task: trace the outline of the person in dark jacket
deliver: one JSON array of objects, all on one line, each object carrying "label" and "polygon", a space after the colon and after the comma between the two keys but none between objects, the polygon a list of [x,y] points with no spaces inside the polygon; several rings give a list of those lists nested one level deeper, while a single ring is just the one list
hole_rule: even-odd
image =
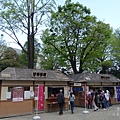
[{"label": "person in dark jacket", "polygon": [[64,100],[64,96],[62,92],[63,92],[61,88],[59,95],[58,93],[57,99],[59,106],[59,115],[62,115],[63,113]]}]

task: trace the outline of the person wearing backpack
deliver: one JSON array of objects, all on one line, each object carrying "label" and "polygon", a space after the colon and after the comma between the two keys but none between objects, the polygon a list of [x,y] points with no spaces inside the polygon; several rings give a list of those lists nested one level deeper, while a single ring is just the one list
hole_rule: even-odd
[{"label": "person wearing backpack", "polygon": [[93,91],[91,94],[93,99],[92,101],[94,109],[95,112],[96,110],[97,112],[98,108],[96,104],[96,100],[97,102],[96,98],[96,94],[94,90]]},{"label": "person wearing backpack", "polygon": [[105,98],[105,94],[103,90],[101,93],[101,94],[103,97],[103,101],[101,102],[102,106],[102,108],[105,108],[104,104]]},{"label": "person wearing backpack", "polygon": [[71,113],[74,113],[74,106],[75,94],[74,96],[73,92],[71,92],[69,97],[71,109]]},{"label": "person wearing backpack", "polygon": [[91,92],[88,92],[87,98],[88,104],[88,109],[92,109],[92,97]]},{"label": "person wearing backpack", "polygon": [[99,103],[98,101],[99,104],[98,105],[99,109],[102,104],[102,108],[104,108],[104,95],[101,91],[101,93],[99,93],[98,98]]}]

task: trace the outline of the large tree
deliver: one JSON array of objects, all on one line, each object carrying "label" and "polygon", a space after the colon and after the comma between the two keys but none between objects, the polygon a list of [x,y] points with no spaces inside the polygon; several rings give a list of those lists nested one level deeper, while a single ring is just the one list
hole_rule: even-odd
[{"label": "large tree", "polygon": [[[66,1],[64,6],[60,6],[58,7],[58,11],[52,14],[50,25],[51,29],[47,29],[43,35],[42,39],[47,48],[53,50],[49,52],[48,49],[46,53],[53,56],[53,53],[55,57],[52,58],[57,59],[57,64],[58,62],[60,66],[72,68],[73,71],[76,75],[76,73],[80,73],[87,69],[88,70],[92,69],[91,67],[95,61],[96,65],[97,64],[100,57],[104,56],[104,52],[106,47],[107,47],[109,38],[111,37],[111,33],[112,31],[109,25],[110,24],[106,24],[101,21],[97,21],[96,17],[91,15],[90,9],[78,3],[73,3],[69,0],[66,0]],[[45,53],[45,48],[44,51]]]},{"label": "large tree", "polygon": [[[28,57],[28,68],[33,68],[34,66],[34,41],[35,35],[41,34],[40,33],[40,31],[43,24],[47,24],[47,16],[51,13],[53,9],[55,4],[54,0],[1,0],[0,3],[0,30],[5,33],[13,39],[23,50],[27,55]],[[25,50],[21,43],[21,42],[23,39],[27,41],[28,39],[28,51]],[[18,32],[26,35],[26,38],[24,38],[20,39],[17,35]]]}]

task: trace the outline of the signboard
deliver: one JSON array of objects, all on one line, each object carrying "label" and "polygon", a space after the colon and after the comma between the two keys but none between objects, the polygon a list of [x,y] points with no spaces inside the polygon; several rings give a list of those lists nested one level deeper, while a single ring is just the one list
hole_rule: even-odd
[{"label": "signboard", "polygon": [[11,92],[6,92],[6,99],[11,99]]},{"label": "signboard", "polygon": [[81,86],[81,83],[74,83],[74,86]]},{"label": "signboard", "polygon": [[15,102],[23,101],[23,87],[14,87],[12,91],[12,101]]},{"label": "signboard", "polygon": [[38,88],[38,110],[44,110],[44,86],[43,85],[39,85]]},{"label": "signboard", "polygon": [[74,92],[83,91],[83,90],[82,86],[81,88],[72,88],[73,93]]},{"label": "signboard", "polygon": [[24,91],[24,99],[30,99],[30,91]]}]

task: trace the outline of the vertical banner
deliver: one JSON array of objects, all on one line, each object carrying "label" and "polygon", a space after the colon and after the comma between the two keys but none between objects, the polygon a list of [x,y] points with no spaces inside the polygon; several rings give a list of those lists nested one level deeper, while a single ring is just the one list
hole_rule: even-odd
[{"label": "vertical banner", "polygon": [[38,88],[38,110],[44,110],[44,86],[43,85],[39,85]]},{"label": "vertical banner", "polygon": [[117,86],[116,89],[117,97],[119,103],[120,101],[120,86]]},{"label": "vertical banner", "polygon": [[86,93],[86,83],[84,83],[84,101],[85,109],[87,104]]}]

